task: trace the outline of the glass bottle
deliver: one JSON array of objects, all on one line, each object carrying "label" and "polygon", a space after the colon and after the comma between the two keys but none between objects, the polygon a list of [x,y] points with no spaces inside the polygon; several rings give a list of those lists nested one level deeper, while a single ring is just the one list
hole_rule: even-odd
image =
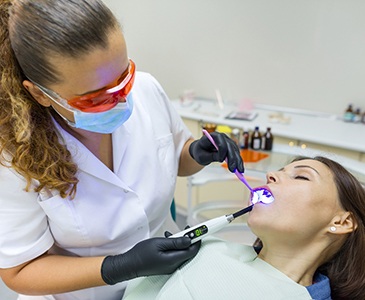
[{"label": "glass bottle", "polygon": [[262,142],[261,149],[264,150],[272,150],[273,142],[273,136],[271,132],[271,128],[269,127],[267,127],[267,131],[266,132],[262,137]]},{"label": "glass bottle", "polygon": [[352,122],[354,117],[354,113],[352,104],[349,104],[345,112],[344,113],[343,118],[345,122]]},{"label": "glass bottle", "polygon": [[254,131],[253,132],[251,136],[251,148],[254,150],[260,150],[261,148],[261,133],[259,132],[259,128],[260,127],[256,126]]},{"label": "glass bottle", "polygon": [[357,123],[361,122],[361,112],[360,108],[357,108],[354,113],[353,120],[353,122]]},{"label": "glass bottle", "polygon": [[248,149],[249,147],[249,132],[247,131],[243,131],[242,137],[240,143],[240,148],[243,149]]},{"label": "glass bottle", "polygon": [[217,125],[212,123],[204,123],[206,124],[202,124],[202,128],[209,132],[210,133],[215,132],[215,131],[217,127]]}]

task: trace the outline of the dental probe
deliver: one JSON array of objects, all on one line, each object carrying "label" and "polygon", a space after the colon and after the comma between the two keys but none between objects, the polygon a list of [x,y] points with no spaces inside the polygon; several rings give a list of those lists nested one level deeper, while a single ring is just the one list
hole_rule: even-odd
[{"label": "dental probe", "polygon": [[200,240],[207,235],[212,234],[220,230],[230,223],[236,218],[252,210],[254,204],[253,204],[241,210],[229,215],[225,215],[206,221],[182,231],[170,236],[170,238],[180,237],[185,236],[189,237],[191,239],[191,243],[194,243]]}]

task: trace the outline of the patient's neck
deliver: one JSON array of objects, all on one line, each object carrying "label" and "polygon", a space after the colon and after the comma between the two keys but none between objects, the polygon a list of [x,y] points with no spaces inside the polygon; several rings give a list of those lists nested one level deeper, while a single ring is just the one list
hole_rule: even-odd
[{"label": "patient's neck", "polygon": [[309,244],[305,246],[296,247],[292,245],[288,246],[279,245],[273,246],[263,244],[264,246],[259,254],[259,258],[270,264],[296,282],[304,286],[308,286],[313,284],[313,278],[315,273],[319,266],[325,262],[325,258],[328,257],[326,253],[327,251],[326,247],[315,244]]}]

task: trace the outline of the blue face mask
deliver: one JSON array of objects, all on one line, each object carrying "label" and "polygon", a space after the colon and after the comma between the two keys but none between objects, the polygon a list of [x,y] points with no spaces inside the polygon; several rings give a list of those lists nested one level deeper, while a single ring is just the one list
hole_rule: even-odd
[{"label": "blue face mask", "polygon": [[104,112],[96,113],[87,113],[79,111],[74,111],[74,115],[75,123],[67,122],[70,126],[97,133],[108,134],[112,133],[125,122],[128,120],[132,113],[133,107],[133,97],[131,92],[127,97],[125,102],[117,104],[114,108]]},{"label": "blue face mask", "polygon": [[76,110],[72,110],[74,116],[75,122],[72,122],[67,119],[55,109],[54,109],[62,119],[64,119],[69,126],[76,128],[78,128],[92,132],[95,132],[104,134],[108,134],[112,133],[125,122],[128,120],[132,113],[133,109],[133,97],[131,91],[128,95],[125,102],[118,103],[115,107],[107,111],[98,113],[87,113]]}]

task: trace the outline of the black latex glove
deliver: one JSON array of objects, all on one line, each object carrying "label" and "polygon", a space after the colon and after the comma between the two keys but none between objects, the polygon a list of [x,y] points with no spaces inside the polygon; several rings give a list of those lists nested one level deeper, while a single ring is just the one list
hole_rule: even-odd
[{"label": "black latex glove", "polygon": [[112,256],[107,256],[102,263],[101,272],[102,277],[105,283],[112,285],[119,282],[143,276],[170,274],[175,271],[178,267],[198,253],[200,246],[198,243],[191,244],[190,238],[186,237],[172,238],[162,238],[153,238],[141,241],[128,251],[123,254]]},{"label": "black latex glove", "polygon": [[227,162],[228,168],[231,172],[235,172],[236,168],[240,173],[244,173],[244,168],[243,161],[240,154],[240,150],[236,143],[226,135],[222,133],[216,132],[212,132],[211,135],[215,142],[218,148],[218,151],[215,147],[204,134],[200,139],[195,141],[191,144],[189,148],[189,152],[193,159],[197,162],[202,165],[207,165],[215,161],[222,162],[227,158]]}]

